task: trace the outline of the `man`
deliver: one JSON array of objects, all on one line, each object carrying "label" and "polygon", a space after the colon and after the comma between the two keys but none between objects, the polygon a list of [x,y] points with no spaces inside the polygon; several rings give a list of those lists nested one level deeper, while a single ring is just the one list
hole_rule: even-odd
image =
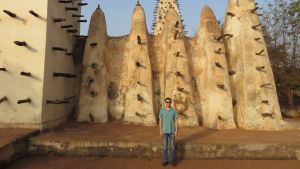
[{"label": "man", "polygon": [[178,130],[178,113],[175,109],[171,107],[172,100],[171,98],[167,98],[165,99],[166,107],[161,109],[159,115],[159,121],[160,135],[163,136],[163,161],[162,165],[164,166],[168,165],[168,140],[170,143],[171,151],[170,155],[171,155],[170,163],[171,162],[173,166],[176,166],[175,161],[175,157],[174,159],[175,153],[175,136],[177,136]]}]

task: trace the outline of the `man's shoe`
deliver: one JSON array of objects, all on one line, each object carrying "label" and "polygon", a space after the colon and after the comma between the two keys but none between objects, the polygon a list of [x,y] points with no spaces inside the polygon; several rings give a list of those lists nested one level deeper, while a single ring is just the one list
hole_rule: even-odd
[{"label": "man's shoe", "polygon": [[163,162],[162,165],[164,166],[168,165],[168,162]]},{"label": "man's shoe", "polygon": [[172,161],[172,166],[176,167],[176,162],[174,161]]}]

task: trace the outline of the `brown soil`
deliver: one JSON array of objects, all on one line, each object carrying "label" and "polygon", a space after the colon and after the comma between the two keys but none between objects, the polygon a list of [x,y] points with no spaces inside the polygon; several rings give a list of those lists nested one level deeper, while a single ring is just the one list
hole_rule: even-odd
[{"label": "brown soil", "polygon": [[[165,168],[167,169],[175,167],[169,165],[166,167],[161,167],[161,161],[157,159],[153,160],[135,159],[117,159],[111,158],[89,157],[56,157],[36,156],[23,159],[9,167],[8,169],[156,169]],[[182,160],[184,161],[179,161],[176,168],[181,169],[190,169],[194,168],[201,169],[284,169],[298,169],[300,165],[300,161],[244,161],[206,160]]]},{"label": "brown soil", "polygon": [[[147,127],[128,124],[124,124],[117,122],[112,122],[105,124],[90,124],[84,123],[68,122],[65,126],[61,127],[54,132],[50,132],[33,138],[34,141],[72,141],[100,141],[123,142],[152,143],[161,143],[161,138],[158,127]],[[281,143],[285,144],[294,143],[300,143],[300,134],[299,130],[273,131],[255,131],[238,129],[230,130],[216,130],[197,127],[198,128],[179,128],[179,132],[176,138],[176,143],[248,143]]]},{"label": "brown soil", "polygon": [[20,138],[26,135],[27,135],[32,132],[36,130],[34,129],[18,129],[6,128],[8,129],[4,128],[0,128],[0,147],[4,146],[4,145],[8,144],[14,140],[15,139]]}]

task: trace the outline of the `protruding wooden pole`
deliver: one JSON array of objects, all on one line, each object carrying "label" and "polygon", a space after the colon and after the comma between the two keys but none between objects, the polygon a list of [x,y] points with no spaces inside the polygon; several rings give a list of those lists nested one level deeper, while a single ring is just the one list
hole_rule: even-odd
[{"label": "protruding wooden pole", "polygon": [[27,46],[27,43],[24,41],[14,41],[14,44],[18,46]]},{"label": "protruding wooden pole", "polygon": [[30,72],[21,72],[20,75],[30,77],[32,76]]},{"label": "protruding wooden pole", "polygon": [[16,14],[11,12],[7,10],[3,10],[3,12],[10,16],[10,17],[15,18],[18,16]]},{"label": "protruding wooden pole", "polygon": [[6,72],[7,71],[6,68],[0,68],[0,71],[2,71]]},{"label": "protruding wooden pole", "polygon": [[28,98],[23,100],[19,100],[18,99],[17,104],[30,103],[32,102],[30,98]]},{"label": "protruding wooden pole", "polygon": [[39,18],[39,15],[37,13],[32,10],[30,10],[29,13],[38,18]]},{"label": "protruding wooden pole", "polygon": [[60,73],[54,72],[53,75],[54,77],[58,77],[69,78],[75,78],[78,77],[74,74],[64,73]]},{"label": "protruding wooden pole", "polygon": [[8,99],[5,95],[4,97],[0,99],[0,103],[2,103],[9,100]]}]

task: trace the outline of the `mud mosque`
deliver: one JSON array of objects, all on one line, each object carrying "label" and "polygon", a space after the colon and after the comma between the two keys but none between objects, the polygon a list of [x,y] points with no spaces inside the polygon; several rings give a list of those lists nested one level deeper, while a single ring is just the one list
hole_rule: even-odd
[{"label": "mud mosque", "polygon": [[237,128],[267,130],[296,129],[300,127],[283,120],[278,100],[274,78],[262,30],[257,3],[253,0],[228,0],[224,29],[221,29],[212,10],[206,5],[202,10],[198,30],[194,37],[187,37],[185,31],[177,0],[157,0],[155,11],[155,22],[153,26],[154,33],[150,33],[147,29],[145,14],[142,6],[138,1],[131,17],[131,29],[129,35],[118,37],[110,37],[107,33],[105,15],[98,5],[91,18],[88,37],[79,36],[81,22],[86,22],[81,14],[81,7],[87,4],[78,0],[47,0],[42,1],[30,0],[23,1],[15,0],[0,0],[0,6],[0,112],[0,127],[50,128],[54,127],[66,121],[71,117],[75,117],[78,122],[101,123],[106,123],[110,121],[118,121],[148,126],[154,126],[158,124],[158,114],[160,109],[164,104],[164,98],[169,97],[173,98],[173,106],[180,114],[178,125],[188,127],[201,127],[217,129],[232,129]]}]

